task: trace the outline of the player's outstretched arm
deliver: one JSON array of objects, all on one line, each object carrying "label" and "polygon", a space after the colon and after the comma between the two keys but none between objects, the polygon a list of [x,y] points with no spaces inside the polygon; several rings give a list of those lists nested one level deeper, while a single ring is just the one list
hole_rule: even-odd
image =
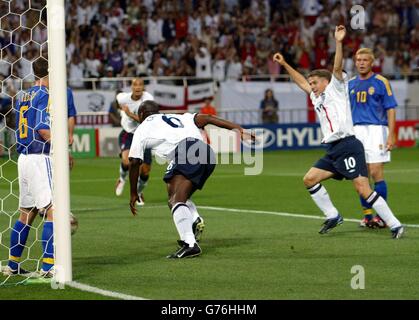
[{"label": "player's outstretched arm", "polygon": [[247,131],[239,125],[235,123],[229,121],[218,117],[206,114],[197,114],[195,117],[195,124],[200,128],[204,128],[206,125],[211,124],[221,128],[224,128],[230,130],[234,130],[240,133],[241,139],[244,140],[250,140],[254,141],[255,139],[255,135]]},{"label": "player's outstretched arm", "polygon": [[281,53],[277,53],[273,56],[273,60],[283,66],[289,74],[293,81],[304,91],[308,94],[310,94],[312,90],[306,78],[296,70],[289,65],[285,60]]},{"label": "player's outstretched arm", "polygon": [[121,108],[121,110],[125,112],[127,115],[128,116],[134,120],[138,122],[140,121],[138,115],[130,111],[127,105],[122,105]]},{"label": "player's outstretched arm", "polygon": [[342,76],[343,66],[343,46],[342,42],[345,37],[346,33],[346,28],[342,25],[340,25],[335,28],[335,30],[336,50],[335,55],[333,71],[333,75],[339,80],[343,80],[343,74]]},{"label": "player's outstretched arm", "polygon": [[129,165],[129,169],[130,191],[130,209],[133,215],[137,215],[136,201],[140,199],[139,198],[137,190],[137,185],[139,174],[139,169],[142,162],[142,160],[137,158],[129,158],[130,163]]}]

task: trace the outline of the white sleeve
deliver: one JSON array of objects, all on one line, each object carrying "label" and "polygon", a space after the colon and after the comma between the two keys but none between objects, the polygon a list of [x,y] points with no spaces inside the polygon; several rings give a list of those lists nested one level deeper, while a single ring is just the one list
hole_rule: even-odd
[{"label": "white sleeve", "polygon": [[183,117],[187,119],[187,121],[194,125],[196,128],[197,126],[195,122],[195,116],[199,113],[186,113],[182,115]]},{"label": "white sleeve", "polygon": [[144,153],[146,145],[146,140],[145,142],[144,136],[141,132],[141,127],[139,127],[135,130],[131,146],[129,153],[129,158],[135,158],[139,159],[144,160]]},{"label": "white sleeve", "polygon": [[149,100],[154,101],[154,99],[153,95],[148,92],[145,92],[146,94],[144,98],[144,102],[145,101]]},{"label": "white sleeve", "polygon": [[315,105],[315,101],[316,97],[313,91],[311,91],[310,96],[309,94],[312,104]]},{"label": "white sleeve", "polygon": [[124,97],[124,93],[123,92],[119,92],[121,93],[117,94],[116,99],[119,105],[121,105],[123,102]]},{"label": "white sleeve", "polygon": [[348,77],[346,73],[342,71],[342,75],[343,79],[341,80],[337,79],[332,73],[332,76],[330,84],[335,90],[340,91],[344,91],[346,90],[346,86],[348,82]]}]

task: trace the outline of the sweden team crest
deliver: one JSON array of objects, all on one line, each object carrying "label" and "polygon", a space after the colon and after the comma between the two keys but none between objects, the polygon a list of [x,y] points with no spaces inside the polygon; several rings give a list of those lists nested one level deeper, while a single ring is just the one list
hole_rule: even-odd
[{"label": "sweden team crest", "polygon": [[371,86],[370,88],[369,86],[368,93],[369,95],[373,95],[375,92],[375,88]]}]

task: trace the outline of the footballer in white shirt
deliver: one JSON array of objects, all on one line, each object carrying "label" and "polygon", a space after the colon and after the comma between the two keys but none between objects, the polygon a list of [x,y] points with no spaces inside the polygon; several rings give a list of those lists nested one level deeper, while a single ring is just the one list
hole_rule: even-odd
[{"label": "footballer in white shirt", "polygon": [[327,191],[321,184],[322,181],[332,178],[340,180],[344,178],[352,181],[357,192],[363,198],[375,209],[378,214],[390,228],[392,237],[396,239],[400,238],[404,232],[404,228],[392,212],[387,203],[379,194],[371,189],[368,178],[368,173],[363,145],[354,134],[348,91],[348,80],[343,71],[343,46],[342,42],[346,34],[345,26],[340,25],[335,28],[336,51],[334,61],[333,72],[321,69],[310,72],[307,79],[288,64],[280,53],[276,53],[272,59],[284,67],[290,75],[293,81],[304,91],[309,94],[320,122],[323,138],[322,143],[327,145],[326,155],[318,161],[304,176],[304,183],[315,203],[325,215],[326,219],[319,233],[323,234],[327,233],[333,228],[343,223],[343,219],[331,201]]},{"label": "footballer in white shirt", "polygon": [[177,251],[166,257],[173,259],[192,257],[200,255],[202,251],[198,243],[204,227],[204,221],[197,211],[195,204],[191,201],[191,197],[196,190],[202,189],[206,181],[215,169],[216,157],[211,147],[203,141],[200,130],[208,124],[231,130],[237,130],[241,137],[254,140],[254,135],[248,133],[239,125],[217,117],[205,114],[160,114],[158,105],[153,101],[146,101],[140,105],[139,118],[140,124],[134,134],[132,145],[129,154],[130,163],[129,172],[131,192],[130,203],[130,208],[133,215],[137,215],[136,201],[139,199],[136,186],[139,173],[138,169],[145,157],[145,150],[151,148],[157,156],[170,161],[163,179],[167,185],[169,207],[172,213],[173,220],[180,237],[178,243],[180,247]]},{"label": "footballer in white shirt", "polygon": [[[134,132],[139,125],[139,121],[137,112],[141,103],[147,100],[154,100],[153,96],[144,90],[144,81],[140,78],[136,78],[132,80],[131,88],[131,92],[122,92],[118,94],[116,98],[121,111],[121,122],[122,130],[118,138],[121,151],[121,160],[119,172],[120,175],[117,180],[115,186],[115,193],[118,197],[122,195],[128,171],[129,162],[128,155],[131,145]],[[152,157],[150,149],[147,149],[145,155],[143,164],[140,168],[140,171],[137,188],[139,195],[138,205],[144,205],[144,200],[143,191],[147,183],[149,177],[149,173],[151,169]]]}]

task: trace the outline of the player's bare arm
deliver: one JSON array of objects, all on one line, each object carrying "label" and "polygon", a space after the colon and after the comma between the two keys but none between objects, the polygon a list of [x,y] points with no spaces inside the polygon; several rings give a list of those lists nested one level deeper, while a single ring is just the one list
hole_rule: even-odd
[{"label": "player's bare arm", "polygon": [[73,144],[74,140],[74,135],[75,121],[75,117],[69,117],[68,119],[69,137],[69,145],[71,146]]},{"label": "player's bare arm", "polygon": [[391,151],[393,149],[395,141],[395,134],[396,116],[396,112],[394,108],[392,108],[387,110],[388,126],[388,135],[386,145],[386,149],[387,151]]},{"label": "player's bare arm", "polygon": [[136,202],[140,199],[139,198],[137,190],[137,185],[139,174],[139,169],[142,162],[142,160],[138,158],[129,158],[130,161],[129,168],[130,192],[130,209],[133,215],[136,216],[137,214]]},{"label": "player's bare arm", "polygon": [[289,65],[285,60],[281,53],[276,53],[273,57],[273,61],[274,61],[278,63],[285,68],[288,73],[294,82],[304,91],[308,94],[310,94],[312,90],[306,78],[296,70]]},{"label": "player's bare arm", "polygon": [[38,130],[38,132],[44,141],[48,142],[49,140],[50,142],[51,137],[51,133],[49,129],[42,129]]},{"label": "player's bare arm", "polygon": [[127,115],[128,116],[134,120],[138,122],[140,121],[138,115],[130,111],[127,105],[122,105],[121,108],[121,110],[125,112]]},{"label": "player's bare arm", "polygon": [[343,80],[343,74],[342,76],[343,66],[343,46],[342,42],[345,37],[346,33],[346,28],[342,25],[340,25],[335,28],[335,30],[336,50],[335,55],[333,71],[333,75],[339,80]]},{"label": "player's bare arm", "polygon": [[197,114],[195,118],[195,124],[200,128],[204,128],[206,125],[211,124],[221,128],[224,128],[230,130],[235,130],[239,132],[242,140],[248,140],[255,141],[255,136],[251,133],[243,128],[239,125],[224,119],[215,116],[204,114]]}]

